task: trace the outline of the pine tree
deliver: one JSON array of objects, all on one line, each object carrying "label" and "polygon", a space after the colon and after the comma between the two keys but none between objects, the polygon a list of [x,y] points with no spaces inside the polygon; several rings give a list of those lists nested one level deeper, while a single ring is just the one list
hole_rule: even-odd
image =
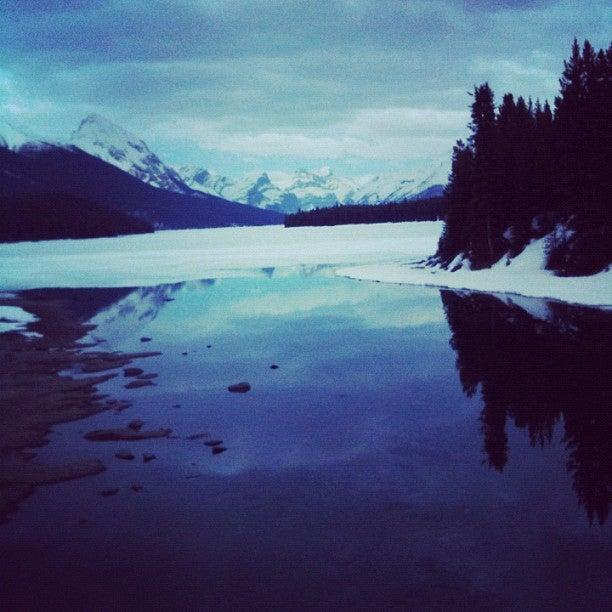
[{"label": "pine tree", "polygon": [[452,166],[448,184],[445,191],[445,196],[447,203],[447,220],[438,247],[438,256],[443,263],[447,264],[459,254],[466,250],[471,229],[469,218],[469,208],[472,196],[473,172],[473,150],[460,139],[453,150]]},{"label": "pine tree", "polygon": [[486,267],[496,261],[503,252],[503,239],[501,235],[503,223],[503,211],[501,211],[498,175],[501,162],[499,158],[498,139],[493,92],[487,83],[474,89],[474,101],[471,108],[472,121],[470,125],[472,132],[470,143],[474,150],[474,164],[472,196],[469,207],[471,229],[468,252],[474,268]]},{"label": "pine tree", "polygon": [[612,45],[597,52],[587,40],[581,48],[575,38],[570,58],[565,63],[553,112],[549,104],[505,94],[496,115],[493,92],[487,83],[474,88],[471,110],[470,136],[467,144],[459,141],[453,152],[453,169],[445,195],[447,202],[447,223],[439,244],[438,259],[447,265],[458,253],[466,253],[474,269],[489,266],[506,253],[513,256],[519,253],[531,238],[550,233],[547,266],[560,274],[591,274],[604,268],[612,263],[612,212],[610,195],[612,188]]}]

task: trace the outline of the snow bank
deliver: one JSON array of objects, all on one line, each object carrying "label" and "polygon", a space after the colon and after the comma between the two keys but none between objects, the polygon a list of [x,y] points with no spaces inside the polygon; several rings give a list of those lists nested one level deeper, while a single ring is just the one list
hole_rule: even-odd
[{"label": "snow bank", "polygon": [[148,286],[192,280],[252,274],[261,268],[328,265],[338,266],[337,274],[352,278],[404,284],[425,285],[548,298],[589,305],[612,305],[612,276],[610,272],[587,277],[562,278],[544,270],[543,240],[533,242],[507,266],[504,259],[488,270],[472,271],[463,268],[455,272],[408,263],[424,259],[435,252],[443,222],[410,223],[286,228],[279,226],[225,228],[158,232],[154,234],[83,240],[63,240],[10,244],[0,244],[0,289],[7,290],[47,287],[115,287]]},{"label": "snow bank", "polygon": [[337,274],[356,279],[405,284],[424,285],[498,293],[515,294],[530,297],[544,297],[572,303],[601,306],[612,306],[612,272],[605,272],[586,277],[558,277],[544,269],[544,239],[531,242],[519,256],[509,262],[504,258],[489,269],[474,271],[463,268],[453,272],[439,268],[430,268],[415,264],[399,263],[378,264],[340,269]]},{"label": "snow bank", "polygon": [[0,244],[0,290],[48,287],[116,287],[145,286],[242,274],[248,269],[323,264],[347,265],[421,259],[434,252],[443,224],[439,222],[287,228],[280,226],[223,228],[199,230],[164,231],[152,234],[83,240],[62,240],[7,244]]},{"label": "snow bank", "polygon": [[11,331],[20,331],[24,329],[27,324],[35,321],[38,319],[34,315],[16,306],[0,305],[0,333],[3,333]]}]

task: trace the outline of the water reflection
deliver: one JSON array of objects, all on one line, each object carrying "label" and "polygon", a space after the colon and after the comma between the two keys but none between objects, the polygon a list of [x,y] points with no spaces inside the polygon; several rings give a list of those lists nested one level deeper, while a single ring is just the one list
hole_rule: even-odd
[{"label": "water reflection", "polygon": [[[134,590],[143,608],[184,606],[186,595],[195,607],[307,607],[312,601],[340,609],[541,609],[570,601],[591,609],[604,609],[611,524],[592,530],[574,498],[563,466],[566,458],[581,500],[594,520],[605,521],[609,503],[609,423],[605,411],[610,320],[606,314],[527,299],[520,307],[491,297],[443,293],[442,304],[437,290],[354,282],[319,273],[256,270],[254,275],[140,289],[41,292],[4,297],[38,316],[39,339],[0,334],[0,360],[19,349],[13,374],[0,379],[14,391],[11,418],[24,406],[24,392],[12,383],[19,368],[24,385],[53,392],[67,373],[30,370],[36,353],[46,362],[64,358],[82,382],[84,364],[95,370],[102,363],[61,346],[98,335],[112,360],[146,348],[162,354],[132,365],[155,370],[154,385],[127,390],[125,373],[85,393],[96,409],[87,420],[58,424],[35,460],[45,465],[61,465],[88,457],[98,458],[107,468],[98,475],[44,488],[25,502],[0,531],[7,567],[4,574],[17,609],[61,601],[62,607],[134,607]],[[134,441],[91,441],[91,433],[133,427],[140,432],[172,428],[172,437]],[[482,411],[486,462],[503,473],[481,464],[481,435],[475,426]],[[253,386],[247,394],[229,394],[227,385],[245,380]],[[110,411],[100,392],[132,404]],[[567,452],[554,443],[564,427]],[[60,551],[61,563],[50,562],[49,551]],[[44,397],[39,413],[49,414],[49,397]],[[220,441],[227,452],[212,454]],[[547,449],[529,449],[528,440]],[[480,388],[485,407],[475,395]]]},{"label": "water reflection", "polygon": [[502,471],[509,460],[510,451],[506,429],[507,420],[513,421],[516,427],[526,430],[532,445],[545,445],[551,441],[556,424],[561,420],[564,430],[563,441],[567,451],[567,468],[573,479],[573,487],[591,522],[596,518],[602,525],[608,517],[612,484],[612,415],[610,409],[611,380],[610,376],[612,312],[549,302],[537,312],[530,314],[510,300],[504,301],[493,296],[442,291],[442,300],[452,335],[451,344],[457,355],[457,368],[464,392],[471,397],[479,387],[484,406],[480,417],[486,460],[492,468]]}]

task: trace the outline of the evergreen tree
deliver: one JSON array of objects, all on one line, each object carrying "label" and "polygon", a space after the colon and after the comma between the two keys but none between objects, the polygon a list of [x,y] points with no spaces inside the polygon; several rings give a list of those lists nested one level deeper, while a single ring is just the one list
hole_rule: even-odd
[{"label": "evergreen tree", "polygon": [[467,144],[459,142],[453,153],[453,170],[445,196],[448,204],[447,223],[439,244],[437,260],[447,265],[460,253],[467,255],[473,268],[489,266],[506,253],[511,257],[519,254],[531,238],[550,234],[547,266],[561,274],[591,274],[604,268],[612,262],[612,224],[610,202],[612,189],[612,46],[597,52],[587,40],[581,49],[575,38],[570,58],[565,62],[553,113],[550,104],[505,94],[496,115],[493,92],[487,83],[475,88],[471,108],[471,135]]},{"label": "evergreen tree", "polygon": [[474,89],[474,101],[471,107],[472,121],[470,125],[472,132],[470,143],[474,149],[473,180],[472,195],[468,209],[470,231],[468,252],[473,268],[485,267],[500,257],[503,250],[503,240],[501,234],[503,223],[503,212],[498,205],[500,200],[498,176],[501,161],[499,158],[498,139],[493,92],[487,83]]},{"label": "evergreen tree", "polygon": [[463,251],[467,242],[471,228],[468,222],[468,210],[472,199],[473,167],[474,160],[472,148],[459,139],[453,150],[452,166],[448,184],[445,190],[445,195],[448,210],[446,224],[440,242],[438,254],[442,262],[450,262],[455,256]]}]

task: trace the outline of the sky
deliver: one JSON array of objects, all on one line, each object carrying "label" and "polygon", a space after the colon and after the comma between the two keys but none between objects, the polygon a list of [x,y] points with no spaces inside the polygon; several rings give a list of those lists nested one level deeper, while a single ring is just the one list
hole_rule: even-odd
[{"label": "sky", "polygon": [[469,95],[474,85],[488,80],[500,101],[503,93],[553,99],[573,37],[588,38],[597,47],[608,47],[612,25],[612,4],[605,0],[15,0],[1,0],[0,5],[0,117],[15,126],[51,139],[66,140],[84,116],[95,111],[140,136],[167,164],[196,164],[231,175],[247,171],[313,169],[328,165],[338,174],[351,175],[404,170],[449,159],[454,141],[467,135]]}]

